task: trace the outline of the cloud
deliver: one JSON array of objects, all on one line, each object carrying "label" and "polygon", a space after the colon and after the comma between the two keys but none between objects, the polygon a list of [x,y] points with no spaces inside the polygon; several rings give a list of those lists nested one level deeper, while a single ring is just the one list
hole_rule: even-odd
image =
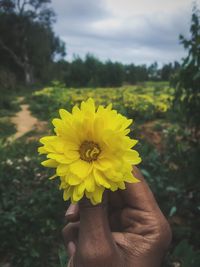
[{"label": "cloud", "polygon": [[53,0],[52,3],[53,7],[56,12],[58,16],[58,22],[61,18],[61,20],[72,21],[84,22],[88,22],[99,19],[102,19],[107,16],[107,10],[105,9],[103,1],[85,0],[84,1],[80,0]]},{"label": "cloud", "polygon": [[189,27],[192,3],[192,0],[170,0],[166,2],[155,0],[140,0],[139,2],[134,0],[101,0],[97,1],[91,0],[53,0],[53,6],[58,16],[57,23],[55,26],[56,33],[66,42],[68,59],[72,58],[73,54],[78,54],[83,57],[87,52],[93,53],[102,60],[108,59],[121,61],[125,63],[150,63],[156,60],[161,63],[178,60],[184,55],[184,49],[179,45],[178,37],[180,33],[187,35]]}]

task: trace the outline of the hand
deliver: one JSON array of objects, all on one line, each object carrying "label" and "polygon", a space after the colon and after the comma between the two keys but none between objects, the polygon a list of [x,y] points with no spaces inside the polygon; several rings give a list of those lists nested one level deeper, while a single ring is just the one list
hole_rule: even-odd
[{"label": "hand", "polygon": [[136,184],[126,184],[126,190],[119,190],[115,192],[106,192],[103,203],[96,206],[92,206],[87,199],[80,201],[79,205],[71,205],[67,211],[66,216],[69,222],[63,230],[64,241],[70,257],[69,267],[160,267],[166,251],[171,241],[171,231],[168,223],[158,206],[148,186],[138,169],[133,169],[134,176],[138,178],[141,182]]}]

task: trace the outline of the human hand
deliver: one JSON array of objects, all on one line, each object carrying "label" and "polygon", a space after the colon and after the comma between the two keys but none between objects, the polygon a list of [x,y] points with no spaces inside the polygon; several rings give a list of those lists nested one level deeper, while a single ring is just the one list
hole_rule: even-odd
[{"label": "human hand", "polygon": [[69,222],[63,230],[64,241],[70,257],[68,267],[157,267],[161,266],[162,260],[169,245],[171,240],[171,231],[168,223],[158,206],[149,188],[139,170],[134,167],[133,172],[135,176],[142,182],[135,184],[126,184],[126,190],[119,190],[115,192],[108,192],[104,197],[103,203],[93,207],[87,199],[80,201],[79,205],[71,205],[67,211],[66,216]]}]

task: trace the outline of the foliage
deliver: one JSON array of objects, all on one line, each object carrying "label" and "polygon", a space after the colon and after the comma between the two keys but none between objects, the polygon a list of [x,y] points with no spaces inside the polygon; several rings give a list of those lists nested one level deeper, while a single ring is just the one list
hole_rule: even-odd
[{"label": "foliage", "polygon": [[163,66],[159,68],[156,62],[148,67],[146,65],[124,64],[117,62],[113,62],[109,60],[105,62],[100,61],[99,59],[90,54],[87,54],[84,59],[79,57],[75,57],[71,63],[61,61],[62,66],[66,73],[62,75],[62,81],[65,82],[66,86],[79,88],[80,87],[118,87],[124,84],[137,84],[135,83],[151,80],[157,81],[164,80],[168,81],[171,75],[178,66],[178,62],[168,64],[164,64]]},{"label": "foliage", "polygon": [[[189,128],[184,131],[177,125],[172,125],[166,129],[163,126],[162,134],[165,145],[162,151],[158,151],[151,145],[147,144],[143,141],[140,142],[140,152],[144,160],[141,167],[142,172],[149,183],[156,197],[161,209],[169,219],[173,232],[173,240],[169,255],[166,259],[162,266],[167,267],[175,266],[186,267],[192,266],[196,267],[200,265],[199,237],[198,230],[200,222],[200,209],[199,205],[200,201],[200,183],[198,178],[200,170],[198,162],[198,151],[196,148],[196,144],[190,138]],[[180,265],[175,265],[175,263],[180,263]],[[187,240],[188,241],[183,243],[183,240]]]},{"label": "foliage", "polygon": [[175,92],[174,107],[177,112],[178,110],[178,115],[182,114],[181,115],[182,119],[186,122],[195,127],[198,127],[200,122],[199,112],[200,108],[200,11],[195,6],[193,10],[191,25],[190,30],[191,35],[190,39],[186,39],[185,37],[181,35],[180,38],[181,43],[187,51],[188,55],[184,59],[178,74],[174,79],[177,86],[177,90]]},{"label": "foliage", "polygon": [[112,102],[114,108],[120,112],[131,117],[135,117],[142,120],[148,120],[157,117],[162,117],[171,106],[172,100],[173,89],[169,87],[167,83],[161,83],[156,86],[150,83],[146,86],[145,84],[140,86],[126,86],[118,88],[96,88],[95,90],[92,88],[85,88],[79,89],[67,88],[58,83],[54,83],[53,86],[45,88],[43,90],[34,92],[32,96],[28,99],[31,105],[31,110],[40,118],[46,120],[55,116],[55,112],[61,107],[70,109],[75,104],[80,104],[81,101],[91,97],[95,99],[97,105],[102,104],[104,105]]},{"label": "foliage", "polygon": [[5,118],[0,118],[0,139],[4,139],[8,137],[16,132],[15,125],[11,123],[9,119],[4,117]]},{"label": "foliage", "polygon": [[65,53],[64,44],[55,35],[52,29],[52,24],[54,21],[55,16],[53,10],[47,5],[52,1],[48,0],[40,0],[28,1],[24,0],[20,1],[8,0],[0,0],[0,53],[1,61],[0,63],[1,67],[7,69],[15,74],[19,81],[26,81],[27,85],[38,79],[41,81],[46,81],[51,66],[55,57],[61,55],[61,58]]},{"label": "foliage", "polygon": [[186,241],[188,240],[182,240],[179,244],[175,249],[171,257],[173,260],[174,264],[176,264],[182,267],[195,267],[199,266],[200,262],[200,253],[195,251],[194,250],[192,246]]},{"label": "foliage", "polygon": [[66,267],[67,266],[68,258],[66,254],[66,250],[63,245],[59,250],[59,255],[60,267]]},{"label": "foliage", "polygon": [[16,98],[16,94],[15,93],[9,94],[6,93],[6,90],[2,90],[2,92],[0,100],[0,116],[10,116],[15,112],[19,110],[19,104]]},{"label": "foliage", "polygon": [[60,233],[62,225],[61,219],[64,213],[64,206],[60,192],[56,188],[55,184],[48,181],[49,174],[39,164],[40,159],[35,156],[36,152],[37,142],[33,141],[26,144],[23,139],[1,148],[0,159],[0,194],[1,198],[0,205],[0,225],[1,223],[0,234],[1,243],[0,252],[0,258],[11,263],[12,266],[28,267],[37,266],[43,267],[50,266],[54,267],[59,263],[58,254],[58,245],[60,241]]},{"label": "foliage", "polygon": [[[77,89],[67,88],[61,83],[54,82],[52,86],[33,93],[28,99],[35,114],[41,119],[46,119],[57,115],[57,110],[62,107],[68,108],[90,96],[95,97],[98,103],[105,104],[112,102],[115,107],[129,117],[136,119],[136,123],[131,133],[132,137],[140,139],[137,149],[144,160],[140,166],[141,170],[151,187],[163,212],[169,220],[173,231],[173,240],[169,254],[162,266],[167,267],[179,266],[184,267],[196,267],[200,265],[199,239],[200,211],[200,189],[198,157],[199,153],[197,143],[191,127],[172,122],[169,117],[174,88],[170,88],[166,82],[150,82],[133,86],[118,88]],[[33,137],[37,139],[37,134],[33,132],[14,143],[6,145],[4,141],[0,143],[1,148],[0,159],[0,194],[1,198],[0,213],[0,222],[1,226],[0,233],[1,244],[0,253],[0,261],[10,262],[12,266],[21,267],[66,266],[66,257],[64,249],[60,244],[61,240],[60,234],[65,205],[62,199],[62,193],[57,190],[55,182],[49,182],[47,178],[52,174],[39,165],[41,160],[37,155],[36,149],[39,143],[29,140]],[[150,139],[147,143],[143,127],[149,118],[154,133],[161,137],[161,146],[155,148]],[[158,102],[167,106],[166,111],[155,109],[151,115],[152,107]],[[144,107],[144,98],[148,109]],[[128,102],[128,107],[124,105]],[[134,109],[130,108],[134,105]]]},{"label": "foliage", "polygon": [[15,90],[14,89],[16,85],[16,77],[14,73],[9,70],[3,69],[5,68],[0,68],[0,88],[9,89]]},{"label": "foliage", "polygon": [[[30,99],[32,110],[40,117],[41,115],[44,119],[49,116],[55,116],[55,110],[62,107],[69,108],[73,105],[91,96],[95,98],[98,103],[105,104],[112,102],[115,108],[131,118],[137,118],[137,121],[143,122],[161,117],[163,121],[154,124],[154,131],[157,131],[162,137],[162,142],[163,148],[159,151],[149,144],[145,144],[144,139],[140,143],[140,152],[144,160],[142,164],[142,171],[152,188],[161,208],[170,221],[172,226],[174,239],[172,244],[170,256],[168,256],[163,266],[168,267],[181,261],[184,266],[191,267],[193,261],[199,263],[199,253],[196,249],[199,244],[199,235],[196,234],[200,223],[198,219],[200,195],[198,189],[200,186],[198,176],[200,171],[198,161],[198,147],[195,138],[192,133],[192,129],[188,127],[183,128],[182,124],[173,124],[169,120],[170,110],[172,101],[173,89],[168,87],[167,83],[156,83],[149,82],[142,85],[117,88],[111,88],[105,89],[101,88],[93,89],[77,89],[67,88],[57,83],[53,86],[40,91],[36,91]],[[179,252],[183,239],[188,240],[184,247],[189,251]],[[43,111],[44,104],[47,109],[44,115]],[[194,256],[193,260],[186,260]]]}]

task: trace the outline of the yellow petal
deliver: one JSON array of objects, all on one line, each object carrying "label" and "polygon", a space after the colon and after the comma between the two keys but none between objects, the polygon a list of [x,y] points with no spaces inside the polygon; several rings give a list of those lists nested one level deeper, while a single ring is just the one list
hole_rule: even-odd
[{"label": "yellow petal", "polygon": [[75,105],[72,110],[72,114],[75,116],[79,116],[78,117],[82,115],[80,110],[77,105]]},{"label": "yellow petal", "polygon": [[105,158],[101,158],[103,159],[99,159],[94,162],[95,168],[100,169],[98,170],[104,171],[110,168],[112,168],[112,166],[111,161]]},{"label": "yellow petal", "polygon": [[70,164],[70,171],[76,175],[81,178],[87,177],[91,171],[92,169],[92,164],[91,164],[88,162],[84,161],[80,159]]},{"label": "yellow petal", "polygon": [[69,171],[69,166],[66,164],[59,164],[57,168],[56,172],[58,176],[63,176],[67,175],[67,174]]},{"label": "yellow petal", "polygon": [[56,136],[48,136],[40,138],[39,142],[40,141],[43,145],[44,144],[54,141],[52,140],[55,140]]},{"label": "yellow petal", "polygon": [[75,203],[79,201],[83,196],[83,191],[80,195],[80,193],[77,187],[74,187],[72,198],[72,201]]},{"label": "yellow petal", "polygon": [[105,189],[104,187],[96,187],[96,188],[92,195],[92,199],[95,204],[101,203],[102,199],[102,196]]},{"label": "yellow petal", "polygon": [[106,188],[110,188],[110,184],[109,183],[102,172],[101,172],[96,169],[94,169],[93,174],[94,172],[94,177],[97,184],[97,185],[102,186],[104,186]]},{"label": "yellow petal", "polygon": [[48,160],[43,161],[41,164],[46,167],[55,168],[58,166],[58,162],[52,159],[48,159]]},{"label": "yellow petal", "polygon": [[122,181],[123,179],[123,172],[122,174],[121,170],[117,171],[113,169],[109,170],[108,170],[104,172],[104,173],[106,177],[109,181],[110,184],[110,181],[117,182]]},{"label": "yellow petal", "polygon": [[67,159],[72,159],[70,160],[75,161],[79,159],[80,157],[80,155],[78,151],[68,150],[67,149],[64,153]]},{"label": "yellow petal", "polygon": [[127,188],[125,187],[125,183],[122,181],[117,183],[119,189],[125,190],[123,189]]},{"label": "yellow petal", "polygon": [[69,151],[70,150],[74,151],[78,151],[79,149],[79,144],[78,144],[75,142],[70,142],[65,140],[65,142],[64,147],[65,145],[64,150]]},{"label": "yellow petal", "polygon": [[60,163],[65,164],[69,164],[74,161],[71,159],[66,158],[64,155],[60,154],[51,153],[47,155],[48,158],[53,159]]},{"label": "yellow petal", "polygon": [[83,181],[82,183],[80,183],[77,187],[78,193],[79,195],[83,193],[84,193],[85,187],[85,185]]},{"label": "yellow petal", "polygon": [[45,154],[49,152],[45,149],[44,145],[43,147],[39,147],[38,150],[39,154]]},{"label": "yellow petal", "polygon": [[59,128],[63,126],[63,123],[61,119],[56,118],[52,120],[52,125],[53,123],[54,127]]},{"label": "yellow petal", "polygon": [[110,189],[112,192],[116,191],[118,188],[118,186],[116,182],[114,182],[110,181],[111,186]]},{"label": "yellow petal", "polygon": [[91,98],[89,98],[85,103],[84,100],[81,104],[81,111],[82,111],[88,114],[89,116],[89,112],[90,113],[94,114],[95,112],[95,107],[94,100]]},{"label": "yellow petal", "polygon": [[130,151],[126,151],[124,155],[124,159],[127,161],[129,161],[133,164],[139,164],[141,162],[141,158],[139,157],[139,153],[137,151],[133,150],[128,150]]},{"label": "yellow petal", "polygon": [[85,185],[85,190],[86,188],[87,192],[93,192],[95,189],[95,185],[94,176],[90,174],[84,181]]},{"label": "yellow petal", "polygon": [[78,176],[71,173],[72,174],[68,174],[68,181],[69,185],[77,185],[81,183],[82,182],[80,178]]},{"label": "yellow petal", "polygon": [[112,103],[110,103],[106,108],[107,110],[111,110],[112,108]]},{"label": "yellow petal", "polygon": [[56,173],[54,176],[53,174],[50,178],[49,176],[49,180],[51,180],[57,177]]},{"label": "yellow petal", "polygon": [[63,198],[65,201],[69,199],[72,195],[73,191],[73,187],[68,187],[68,188],[64,190],[63,194]]},{"label": "yellow petal", "polygon": [[137,183],[141,181],[139,180],[135,177],[133,176],[132,172],[130,173],[125,173],[124,177],[124,181],[131,183]]},{"label": "yellow petal", "polygon": [[59,112],[61,119],[66,122],[70,122],[72,118],[72,116],[68,111],[64,109],[60,109]]}]

